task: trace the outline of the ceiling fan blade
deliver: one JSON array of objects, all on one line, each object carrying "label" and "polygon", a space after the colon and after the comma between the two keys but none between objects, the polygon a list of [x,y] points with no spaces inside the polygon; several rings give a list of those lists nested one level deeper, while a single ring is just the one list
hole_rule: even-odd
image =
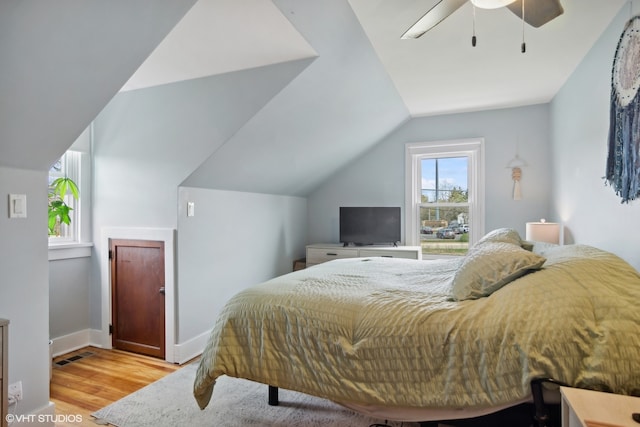
[{"label": "ceiling fan blade", "polygon": [[420,37],[426,32],[438,24],[451,14],[461,7],[468,0],[440,0],[401,36],[402,39],[415,39]]},{"label": "ceiling fan blade", "polygon": [[[525,13],[524,20],[530,25],[537,28],[543,25],[564,13],[564,10],[559,0],[527,0],[525,3]],[[516,1],[506,6],[511,10],[511,11],[519,17],[522,18],[522,0],[516,0]]]}]

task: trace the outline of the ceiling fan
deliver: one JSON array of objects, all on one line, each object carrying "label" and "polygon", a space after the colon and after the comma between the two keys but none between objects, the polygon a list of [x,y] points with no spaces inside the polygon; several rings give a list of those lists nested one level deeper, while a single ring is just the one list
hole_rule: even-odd
[{"label": "ceiling fan", "polygon": [[414,39],[418,38],[441,22],[450,15],[469,1],[476,7],[486,9],[493,9],[505,6],[525,22],[534,27],[540,27],[558,16],[563,14],[564,10],[559,0],[528,0],[523,5],[524,0],[440,0],[401,36],[402,39]]}]

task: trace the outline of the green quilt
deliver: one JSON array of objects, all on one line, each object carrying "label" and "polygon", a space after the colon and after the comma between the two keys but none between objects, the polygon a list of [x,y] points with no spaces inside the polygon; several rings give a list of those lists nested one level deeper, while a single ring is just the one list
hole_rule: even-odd
[{"label": "green quilt", "polygon": [[193,391],[201,409],[210,401],[216,378],[222,375],[244,378],[345,403],[371,404],[395,407],[444,408],[487,408],[519,401],[530,396],[530,380],[537,377],[551,377],[577,387],[608,390],[624,394],[640,394],[640,274],[617,256],[588,246],[574,245],[545,248],[541,254],[547,259],[541,269],[518,278],[487,297],[457,302],[451,300],[451,279],[462,260],[420,261],[380,258],[365,258],[338,260],[291,273],[240,292],[228,302],[217,321],[201,359]]}]

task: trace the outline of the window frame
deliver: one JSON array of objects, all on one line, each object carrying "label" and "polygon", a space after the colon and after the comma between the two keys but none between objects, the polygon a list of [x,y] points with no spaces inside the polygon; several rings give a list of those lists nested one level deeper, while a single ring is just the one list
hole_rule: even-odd
[{"label": "window frame", "polygon": [[[484,235],[485,223],[485,183],[484,138],[472,138],[468,139],[445,140],[409,143],[405,144],[405,241],[407,245],[420,246],[420,208],[422,204],[422,181],[421,160],[429,158],[462,157],[468,157],[468,199],[469,213],[469,246],[473,245]],[[447,255],[435,255],[423,254],[423,259],[450,257]],[[449,203],[444,203],[438,205],[444,207]]]},{"label": "window frame", "polygon": [[[61,224],[61,228],[65,230],[64,234],[60,236],[49,236],[48,242],[50,246],[78,243],[81,241],[81,201],[82,193],[76,201],[69,192],[64,198],[65,203],[73,209],[70,213],[71,221],[71,225]],[[54,175],[52,180],[52,175],[49,171],[49,180],[50,182],[59,177],[67,177],[73,180],[80,189],[82,185],[81,174],[81,161],[82,153],[74,150],[68,150],[60,157],[63,167],[59,174]]]}]

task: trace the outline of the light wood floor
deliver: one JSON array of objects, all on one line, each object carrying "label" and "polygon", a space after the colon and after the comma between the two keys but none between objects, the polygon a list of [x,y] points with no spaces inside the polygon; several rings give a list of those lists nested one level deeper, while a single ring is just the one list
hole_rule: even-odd
[{"label": "light wood floor", "polygon": [[[171,364],[163,360],[118,350],[105,350],[93,347],[87,347],[77,351],[55,358],[53,366],[50,390],[50,400],[55,403],[57,420],[56,427],[96,426],[95,419],[89,414],[151,383],[180,368],[179,365]],[[60,366],[56,363],[84,354],[83,357]],[[74,421],[72,416],[82,416],[82,422],[63,422]]]}]

